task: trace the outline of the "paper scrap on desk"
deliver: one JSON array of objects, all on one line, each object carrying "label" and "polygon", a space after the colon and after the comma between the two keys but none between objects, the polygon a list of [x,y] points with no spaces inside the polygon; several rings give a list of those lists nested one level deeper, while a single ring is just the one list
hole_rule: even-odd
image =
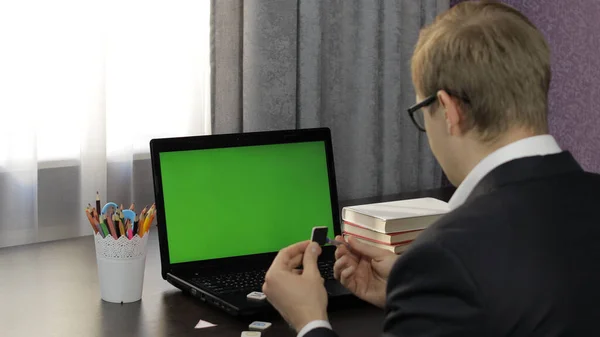
[{"label": "paper scrap on desk", "polygon": [[199,329],[211,327],[215,326],[217,325],[203,320],[199,320],[198,324],[195,327],[195,329]]}]

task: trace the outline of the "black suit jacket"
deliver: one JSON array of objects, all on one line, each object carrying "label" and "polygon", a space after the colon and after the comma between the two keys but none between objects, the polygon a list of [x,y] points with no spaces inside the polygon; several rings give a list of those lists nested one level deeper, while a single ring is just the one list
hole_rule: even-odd
[{"label": "black suit jacket", "polygon": [[[600,176],[584,172],[568,151],[554,155],[530,157],[514,160],[499,166],[482,179],[462,206],[447,214],[425,231],[398,260],[392,270],[388,283],[383,336],[413,337],[422,336],[600,336]],[[336,336],[334,332],[327,329],[317,329],[308,333],[306,337]]]}]

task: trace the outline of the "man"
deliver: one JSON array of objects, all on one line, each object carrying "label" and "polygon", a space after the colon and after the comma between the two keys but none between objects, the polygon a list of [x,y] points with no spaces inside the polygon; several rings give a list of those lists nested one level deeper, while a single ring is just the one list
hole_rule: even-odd
[{"label": "man", "polygon": [[[412,61],[412,75],[419,103],[408,111],[419,129],[426,131],[432,151],[452,183],[458,187],[449,203],[452,211],[428,228],[401,257],[349,240],[351,250],[341,246],[336,252],[335,277],[357,296],[385,310],[384,336],[598,336],[600,312],[600,176],[584,172],[569,153],[561,151],[553,137],[547,134],[547,99],[550,80],[549,50],[540,32],[519,12],[505,5],[487,2],[464,2],[441,14],[433,24],[422,31]],[[271,303],[303,337],[336,336],[327,320],[327,298],[316,264],[320,249],[315,243],[302,242],[281,250],[267,274],[263,289]],[[304,272],[293,271],[302,262]]]}]

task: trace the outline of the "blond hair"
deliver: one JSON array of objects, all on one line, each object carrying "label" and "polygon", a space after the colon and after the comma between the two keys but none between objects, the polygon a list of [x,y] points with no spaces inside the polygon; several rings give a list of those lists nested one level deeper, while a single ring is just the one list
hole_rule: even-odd
[{"label": "blond hair", "polygon": [[465,116],[463,127],[468,130],[475,129],[483,140],[490,141],[514,126],[523,127],[538,133],[547,133],[547,102],[549,86],[551,77],[549,49],[542,35],[524,15],[510,6],[490,1],[460,3],[441,15],[429,26],[422,30],[411,62],[412,76],[417,92],[425,97],[434,94],[439,90],[448,90],[458,101]]}]

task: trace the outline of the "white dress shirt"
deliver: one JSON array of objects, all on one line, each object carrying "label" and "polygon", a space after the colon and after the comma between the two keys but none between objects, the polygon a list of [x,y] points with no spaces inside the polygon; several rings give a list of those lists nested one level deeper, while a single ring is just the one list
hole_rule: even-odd
[{"label": "white dress shirt", "polygon": [[[478,163],[471,171],[459,186],[449,201],[449,205],[451,210],[456,208],[463,204],[476,186],[481,180],[485,176],[500,165],[515,159],[534,156],[556,154],[562,151],[552,135],[540,135],[522,139],[518,141],[511,143],[494,151]],[[332,329],[329,322],[322,320],[316,320],[310,322],[301,329],[296,337],[302,337],[311,330],[321,327]]]},{"label": "white dress shirt", "polygon": [[503,164],[510,161],[521,158],[542,155],[547,155],[559,153],[562,151],[552,135],[540,135],[522,139],[518,141],[511,143],[494,151],[478,163],[470,172],[459,186],[449,201],[449,205],[451,210],[455,209],[463,204],[476,186],[483,178],[494,169]]},{"label": "white dress shirt", "polygon": [[332,330],[332,328],[329,322],[324,320],[316,320],[310,322],[303,327],[299,332],[297,336],[298,337],[303,337],[305,334],[314,329],[322,327]]}]

